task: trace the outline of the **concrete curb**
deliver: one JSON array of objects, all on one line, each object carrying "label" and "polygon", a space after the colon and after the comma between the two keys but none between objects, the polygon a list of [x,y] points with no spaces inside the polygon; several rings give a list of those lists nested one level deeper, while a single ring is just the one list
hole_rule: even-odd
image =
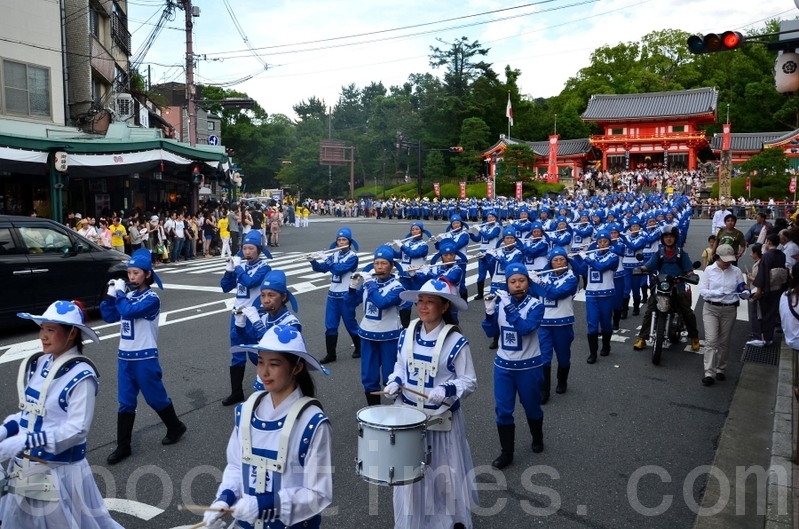
[{"label": "concrete curb", "polygon": [[772,451],[767,486],[766,520],[764,529],[781,529],[794,528],[797,511],[797,495],[799,491],[796,487],[799,471],[793,461],[795,442],[794,438],[795,424],[794,420],[797,409],[793,391],[793,361],[796,353],[784,343],[781,348],[772,437]]}]

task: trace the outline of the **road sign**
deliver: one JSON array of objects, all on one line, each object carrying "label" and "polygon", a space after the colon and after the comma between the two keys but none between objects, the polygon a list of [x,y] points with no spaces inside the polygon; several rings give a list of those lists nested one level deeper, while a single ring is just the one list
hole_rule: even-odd
[{"label": "road sign", "polygon": [[208,144],[214,146],[216,146],[220,144],[218,136],[212,135],[211,134],[208,138]]}]

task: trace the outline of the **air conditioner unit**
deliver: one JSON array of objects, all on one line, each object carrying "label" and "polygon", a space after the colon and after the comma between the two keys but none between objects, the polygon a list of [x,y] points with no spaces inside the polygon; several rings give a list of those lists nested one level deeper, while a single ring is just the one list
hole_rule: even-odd
[{"label": "air conditioner unit", "polygon": [[122,93],[116,96],[116,103],[117,119],[120,121],[126,121],[133,117],[134,105],[132,94]]}]

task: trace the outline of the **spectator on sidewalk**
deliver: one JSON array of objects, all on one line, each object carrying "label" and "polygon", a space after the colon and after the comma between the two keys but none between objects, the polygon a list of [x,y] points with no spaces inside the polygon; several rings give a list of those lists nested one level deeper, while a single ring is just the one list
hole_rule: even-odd
[{"label": "spectator on sidewalk", "polygon": [[719,209],[715,212],[712,219],[711,230],[711,234],[717,234],[719,230],[725,229],[725,219],[728,214],[730,214],[726,207],[726,202],[721,201],[719,205]]},{"label": "spectator on sidewalk", "polygon": [[772,345],[776,318],[778,314],[779,298],[783,291],[787,277],[785,266],[786,259],[784,253],[778,249],[779,237],[776,233],[767,236],[763,254],[753,284],[757,290],[751,297],[758,301],[758,311],[762,335],[761,338],[748,341],[746,345],[761,346]]},{"label": "spectator on sidewalk", "polygon": [[799,262],[791,269],[790,280],[790,288],[781,296],[779,306],[779,311],[782,323],[782,327],[786,344],[792,348],[795,352],[799,352]]},{"label": "spectator on sidewalk", "polygon": [[230,234],[230,252],[234,255],[238,252],[239,240],[240,235],[239,228],[239,224],[240,216],[238,203],[232,204],[227,216],[227,229]]},{"label": "spectator on sidewalk", "polygon": [[756,216],[756,223],[752,225],[747,232],[745,237],[746,243],[750,245],[756,243],[763,243],[768,232],[772,228],[771,224],[766,221],[766,212],[758,212]]},{"label": "spectator on sidewalk", "polygon": [[794,232],[787,229],[779,231],[780,244],[780,248],[785,255],[786,261],[785,265],[787,269],[792,269],[793,266],[799,258],[799,247],[794,240]]},{"label": "spectator on sidewalk", "polygon": [[[747,285],[753,295],[757,289],[752,285],[757,274],[762,256],[762,244],[755,243],[750,248],[750,255],[754,261],[751,270],[747,270],[745,276],[747,280]],[[750,299],[748,302],[748,310],[750,325],[750,339],[760,339],[762,334],[760,324],[760,320],[758,314],[758,301]]]}]

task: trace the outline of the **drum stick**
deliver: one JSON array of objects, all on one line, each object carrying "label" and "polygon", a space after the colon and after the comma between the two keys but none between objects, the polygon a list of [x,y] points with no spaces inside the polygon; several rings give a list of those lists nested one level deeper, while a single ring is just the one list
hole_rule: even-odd
[{"label": "drum stick", "polygon": [[48,461],[45,460],[38,457],[24,453],[23,452],[22,457],[31,461],[34,462],[41,464],[48,464]]},{"label": "drum stick", "polygon": [[189,529],[198,529],[202,527],[206,526],[205,521],[201,521],[196,524],[189,527]]},{"label": "drum stick", "polygon": [[[406,386],[400,386],[403,390],[407,391],[412,394],[425,398],[427,400],[429,400],[428,396],[425,394],[421,392],[416,391]],[[452,406],[446,402],[442,402],[442,404],[448,407]]]},{"label": "drum stick", "polygon": [[202,512],[209,511],[227,513],[231,513],[235,510],[231,508],[223,508],[207,506],[189,505],[179,505],[177,510],[204,513]]}]

